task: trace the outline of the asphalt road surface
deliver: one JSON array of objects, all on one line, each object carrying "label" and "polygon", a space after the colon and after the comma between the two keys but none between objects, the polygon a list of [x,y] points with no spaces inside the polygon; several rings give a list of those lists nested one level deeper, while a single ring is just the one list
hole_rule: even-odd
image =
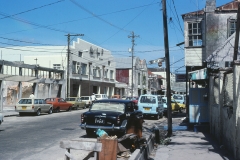
[{"label": "asphalt road surface", "polygon": [[59,145],[60,141],[67,139],[67,140],[74,139],[81,137],[85,135],[85,131],[79,128],[80,120],[80,114],[88,109],[66,112],[54,113],[50,115],[46,114],[43,114],[39,116],[31,115],[23,116],[19,116],[5,117],[4,122],[0,127],[0,160],[18,160],[22,159],[26,160],[30,160],[37,159],[35,160],[50,159],[64,159],[64,154],[65,150],[60,148]]}]

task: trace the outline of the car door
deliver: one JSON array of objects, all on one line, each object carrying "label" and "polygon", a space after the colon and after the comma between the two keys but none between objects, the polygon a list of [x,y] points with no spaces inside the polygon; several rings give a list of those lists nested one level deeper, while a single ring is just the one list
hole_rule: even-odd
[{"label": "car door", "polygon": [[85,106],[85,102],[83,102],[81,98],[77,98],[77,102],[78,102],[80,108],[84,108]]}]

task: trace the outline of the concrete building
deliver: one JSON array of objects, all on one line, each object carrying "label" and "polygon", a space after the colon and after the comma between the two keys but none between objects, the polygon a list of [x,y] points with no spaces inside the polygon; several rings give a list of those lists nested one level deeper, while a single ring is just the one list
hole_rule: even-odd
[{"label": "concrete building", "polygon": [[[133,71],[132,68],[132,57],[118,57],[113,60],[116,62],[116,81],[122,84],[126,84],[121,86],[117,83],[116,86],[116,88],[118,88],[122,87],[121,91],[122,95],[127,96],[131,96],[132,92],[132,87],[133,89],[133,96],[139,96],[142,94],[146,94],[148,91],[148,75],[146,62],[145,60],[141,60],[137,57],[133,57]],[[132,79],[132,73],[133,75],[133,82]],[[133,83],[133,87],[132,85]]]},{"label": "concrete building", "polygon": [[[67,47],[65,46],[54,46],[54,51],[58,50],[60,52],[52,54],[46,55],[41,55],[41,51],[37,54],[31,54],[31,56],[24,56],[24,63],[29,64],[34,64],[39,65],[43,67],[48,67],[56,69],[62,69],[66,71],[66,83],[64,87],[66,88],[66,96],[85,96],[93,94],[91,93],[100,94],[107,94],[109,98],[114,94],[116,69],[115,68],[115,62],[113,57],[111,51],[90,43],[78,38],[76,42],[75,40],[71,46],[70,44],[69,65],[69,70],[68,67],[68,57],[66,53]],[[45,50],[52,47],[46,46],[48,47],[40,46]],[[37,50],[34,51],[37,52]]]}]

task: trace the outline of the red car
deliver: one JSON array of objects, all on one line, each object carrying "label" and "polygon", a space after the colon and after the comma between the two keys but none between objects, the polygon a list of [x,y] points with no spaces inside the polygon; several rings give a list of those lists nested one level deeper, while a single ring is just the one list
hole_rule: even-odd
[{"label": "red car", "polygon": [[66,100],[62,98],[49,98],[45,99],[45,100],[47,104],[52,104],[53,106],[53,111],[55,112],[59,112],[61,110],[71,111],[72,107],[73,104],[68,102],[66,102]]},{"label": "red car", "polygon": [[138,97],[127,97],[126,100],[132,100],[135,104],[136,106],[138,103]]}]

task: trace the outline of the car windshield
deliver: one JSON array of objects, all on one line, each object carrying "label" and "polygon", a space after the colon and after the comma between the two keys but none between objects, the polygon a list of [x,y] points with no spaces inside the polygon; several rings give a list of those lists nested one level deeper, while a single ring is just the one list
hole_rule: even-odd
[{"label": "car windshield", "polygon": [[81,97],[82,100],[89,100],[89,97]]},{"label": "car windshield", "polygon": [[92,106],[91,111],[96,111],[94,110],[103,111],[112,111],[124,113],[124,109],[125,107],[123,106],[126,106],[122,103],[110,103],[104,102],[106,103],[94,103]]},{"label": "car windshield", "polygon": [[55,101],[55,98],[48,98],[44,100],[47,101],[53,101],[51,102]]},{"label": "car windshield", "polygon": [[155,104],[156,102],[156,98],[153,96],[142,96],[140,100],[140,103],[150,103]]},{"label": "car windshield", "polygon": [[101,95],[95,95],[96,98],[101,98]]},{"label": "car windshield", "polygon": [[167,100],[166,99],[162,99],[163,104],[164,103],[167,103]]},{"label": "car windshield", "polygon": [[173,98],[177,100],[182,100],[183,98],[183,96],[178,95],[174,95]]},{"label": "car windshield", "polygon": [[19,102],[19,104],[32,104],[32,99],[21,99]]},{"label": "car windshield", "polygon": [[66,101],[75,101],[75,98],[66,98]]}]

